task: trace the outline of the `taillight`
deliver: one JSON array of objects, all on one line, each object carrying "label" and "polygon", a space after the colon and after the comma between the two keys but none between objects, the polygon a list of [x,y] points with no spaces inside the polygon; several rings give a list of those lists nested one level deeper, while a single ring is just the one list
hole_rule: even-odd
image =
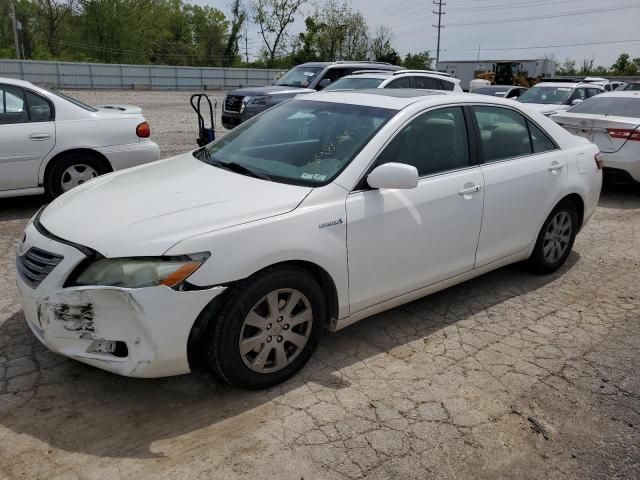
[{"label": "taillight", "polygon": [[139,124],[136,128],[136,135],[141,138],[149,138],[151,134],[150,124],[146,121],[144,122]]},{"label": "taillight", "polygon": [[617,129],[611,128],[607,130],[611,138],[626,140],[631,141],[640,141],[640,130],[636,129],[637,130],[627,129]]},{"label": "taillight", "polygon": [[599,152],[595,154],[594,159],[596,163],[597,169],[600,170],[603,168],[604,160],[604,156],[602,155],[603,154]]}]

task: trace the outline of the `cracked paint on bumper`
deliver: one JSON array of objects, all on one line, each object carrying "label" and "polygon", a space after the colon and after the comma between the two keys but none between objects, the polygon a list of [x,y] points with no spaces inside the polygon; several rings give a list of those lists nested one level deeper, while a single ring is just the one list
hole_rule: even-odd
[{"label": "cracked paint on bumper", "polygon": [[[17,284],[19,302],[23,308],[28,325],[36,337],[51,350],[84,363],[121,375],[137,377],[158,377],[182,374],[190,371],[187,356],[187,342],[190,331],[198,315],[211,300],[224,291],[225,287],[216,287],[205,290],[181,292],[162,286],[137,289],[128,289],[103,286],[63,288],[67,275],[86,257],[73,247],[52,240],[42,235],[30,224],[26,230],[26,241],[19,248],[19,253],[33,246],[65,257],[36,288],[31,288],[18,275]],[[118,357],[108,353],[89,352],[90,346],[97,340],[125,342],[128,351],[126,357]]]}]

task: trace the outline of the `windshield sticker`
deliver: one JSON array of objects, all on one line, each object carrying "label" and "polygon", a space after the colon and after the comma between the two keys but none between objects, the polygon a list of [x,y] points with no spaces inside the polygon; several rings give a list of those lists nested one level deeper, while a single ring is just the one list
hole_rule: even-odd
[{"label": "windshield sticker", "polygon": [[559,86],[558,91],[570,91],[573,89],[564,87],[560,87]]},{"label": "windshield sticker", "polygon": [[302,173],[301,178],[305,180],[324,181],[327,177],[327,175],[316,174],[308,173]]},{"label": "windshield sticker", "polygon": [[311,77],[315,75],[315,73],[313,72],[304,72],[303,74],[304,76]]}]

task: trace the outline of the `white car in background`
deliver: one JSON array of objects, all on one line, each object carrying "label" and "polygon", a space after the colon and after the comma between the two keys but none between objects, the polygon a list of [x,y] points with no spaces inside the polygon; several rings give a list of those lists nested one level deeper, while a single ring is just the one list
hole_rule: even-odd
[{"label": "white car in background", "polygon": [[448,74],[442,72],[423,70],[375,71],[369,70],[364,70],[348,76],[342,77],[325,88],[324,91],[355,90],[378,88],[407,89],[424,89],[450,91],[462,92],[460,85],[460,80],[452,77]]},{"label": "white car in background", "polygon": [[143,117],[139,107],[120,105],[93,107],[57,92],[36,86],[29,82],[0,77],[0,198],[5,197],[46,193],[55,197],[102,174],[158,160],[160,156],[158,145],[149,139],[150,127]]},{"label": "white car in background", "polygon": [[572,106],[577,104],[591,97],[605,92],[604,88],[597,84],[562,82],[542,82],[537,84],[522,94],[518,99],[518,101],[526,104],[530,107],[547,116],[551,115],[555,113],[568,110]]},{"label": "white car in background", "polygon": [[583,81],[584,83],[595,84],[602,86],[605,91],[610,92],[615,90],[626,85],[626,83],[622,81],[616,80],[610,80],[605,78],[599,77],[586,77]]},{"label": "white car in background", "polygon": [[586,138],[597,145],[603,156],[605,171],[608,175],[630,179],[640,183],[640,91],[620,91],[603,94],[585,101],[565,112],[556,114],[550,117],[554,121],[572,133]]},{"label": "white car in background", "polygon": [[525,261],[537,272],[550,273],[562,266],[570,253],[576,235],[593,214],[599,199],[602,178],[596,146],[516,102],[485,96],[418,90],[375,89],[364,92],[323,92],[302,95],[263,112],[207,146],[184,155],[99,178],[51,202],[28,224],[16,258],[19,299],[32,332],[50,349],[77,360],[126,376],[153,377],[182,374],[203,361],[234,386],[264,389],[295,375],[309,359],[324,330],[335,331],[375,314],[514,262]]}]

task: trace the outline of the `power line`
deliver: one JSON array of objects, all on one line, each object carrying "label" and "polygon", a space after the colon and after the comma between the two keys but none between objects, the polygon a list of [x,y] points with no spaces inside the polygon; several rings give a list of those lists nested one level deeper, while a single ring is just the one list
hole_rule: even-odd
[{"label": "power line", "polygon": [[461,26],[496,24],[504,23],[523,22],[536,20],[556,18],[579,15],[608,12],[639,8],[640,8],[640,4],[636,5],[616,6],[614,11],[610,7],[595,9],[561,13],[552,15],[544,15],[521,18],[497,20],[492,20],[473,22],[465,22],[448,24],[449,27]]},{"label": "power line", "polygon": [[575,0],[545,0],[538,2],[530,0],[526,2],[516,3],[487,5],[485,6],[469,7],[449,9],[449,12],[462,12],[477,11],[503,9],[520,8],[537,7],[549,5],[554,5],[568,3],[575,3]]},{"label": "power line", "polygon": [[[510,47],[488,48],[482,47],[482,50],[495,51],[520,50],[553,48],[581,46],[602,45],[629,43],[635,43],[640,42],[640,39],[631,39],[629,40],[599,41],[597,42],[588,42],[565,44],[559,44],[539,46],[515,47]],[[477,48],[455,48],[453,49],[445,49],[442,51],[475,51]]]}]

